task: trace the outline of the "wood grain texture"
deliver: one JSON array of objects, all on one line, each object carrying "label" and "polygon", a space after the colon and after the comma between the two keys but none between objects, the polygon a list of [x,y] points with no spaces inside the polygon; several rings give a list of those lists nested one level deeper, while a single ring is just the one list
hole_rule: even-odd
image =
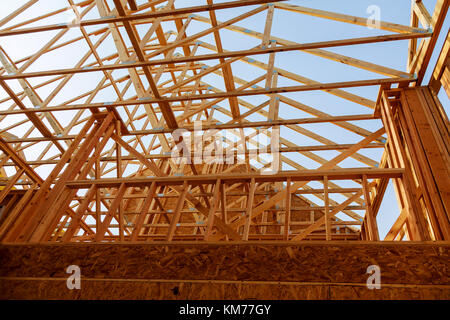
[{"label": "wood grain texture", "polygon": [[[72,244],[0,245],[0,298],[5,299],[51,299],[55,298],[76,299],[237,299],[245,298],[268,299],[381,299],[423,299],[430,298],[449,299],[450,290],[449,243],[428,244],[408,243],[376,243],[314,242],[291,243],[285,242],[273,243],[251,242],[225,245],[220,243],[202,244],[172,242],[156,244]],[[67,290],[65,282],[68,276],[64,270],[71,264],[81,266],[82,290]],[[368,290],[365,285],[368,277],[367,267],[373,264],[380,265],[382,290]],[[175,286],[180,294],[174,295],[172,290]]]}]

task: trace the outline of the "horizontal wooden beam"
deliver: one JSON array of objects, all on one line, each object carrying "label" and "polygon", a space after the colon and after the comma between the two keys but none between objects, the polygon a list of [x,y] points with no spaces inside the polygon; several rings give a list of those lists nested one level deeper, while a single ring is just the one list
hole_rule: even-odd
[{"label": "horizontal wooden beam", "polygon": [[73,27],[82,27],[122,22],[127,21],[136,21],[154,18],[153,19],[170,16],[174,16],[199,12],[227,9],[276,2],[285,1],[287,0],[240,0],[238,1],[233,1],[208,5],[195,6],[169,10],[163,10],[155,12],[128,15],[119,17],[114,16],[88,20],[80,21],[76,24],[65,23],[19,29],[7,30],[0,30],[0,37],[33,33],[56,30],[61,30]]},{"label": "horizontal wooden beam", "polygon": [[[316,9],[294,5],[292,4],[281,3],[279,4],[275,4],[275,7],[280,9],[312,16],[346,23],[359,25],[365,27],[368,25],[368,19],[365,17],[358,17],[339,13]],[[427,31],[421,28],[402,25],[383,21],[376,21],[379,23],[375,27],[379,29],[386,30],[394,32],[407,33],[412,31],[425,32]]]},{"label": "horizontal wooden beam", "polygon": [[[361,188],[329,188],[327,193],[348,193],[359,192]],[[324,189],[301,189],[291,194],[301,195],[299,194],[319,194],[324,193]],[[135,193],[126,195],[121,199],[139,199],[146,198],[148,194],[142,193]],[[160,198],[178,198],[178,194],[163,193],[161,194],[156,194],[155,197]],[[255,191],[255,195],[271,195],[277,193],[274,191]],[[227,192],[226,196],[240,196],[247,195],[247,192]],[[192,193],[192,196],[197,197],[211,196],[213,195],[212,191],[207,193]],[[105,194],[100,196],[101,199],[108,199],[110,200],[115,198],[114,194],[108,196]],[[18,194],[22,194],[25,191],[21,190],[12,190],[12,192],[16,191]],[[81,200],[85,198],[81,196],[77,196],[72,199]]]},{"label": "horizontal wooden beam", "polygon": [[241,174],[230,173],[228,174],[206,175],[184,176],[151,177],[145,178],[124,178],[120,179],[114,178],[69,181],[65,185],[70,188],[87,188],[94,184],[101,188],[119,186],[122,182],[129,187],[139,187],[146,186],[154,181],[159,185],[182,185],[185,181],[189,184],[213,184],[219,179],[226,183],[232,183],[245,181],[247,182],[254,178],[256,182],[269,182],[284,181],[289,177],[293,181],[322,181],[324,176],[328,176],[328,180],[335,180],[362,179],[362,175],[366,175],[368,179],[383,178],[400,178],[405,169],[385,169],[363,168],[357,169],[316,170],[292,171],[285,171],[273,174],[253,174],[249,173]]},{"label": "horizontal wooden beam", "polygon": [[258,48],[245,50],[221,52],[214,54],[210,54],[154,60],[143,62],[129,62],[111,65],[93,66],[79,68],[61,69],[12,74],[8,75],[0,76],[0,79],[6,80],[30,78],[39,77],[69,74],[97,72],[112,70],[135,68],[147,66],[163,65],[201,61],[215,60],[224,58],[241,57],[266,54],[302,50],[335,47],[362,44],[385,42],[399,40],[431,37],[433,33],[408,33],[406,34],[382,35],[383,36],[366,37],[327,41],[292,45],[275,46],[262,49]]},{"label": "horizontal wooden beam", "polygon": [[[238,149],[231,152],[219,154],[213,151],[211,152],[211,156],[223,156],[224,158],[232,153],[235,157],[237,155],[262,154],[270,154],[279,153],[279,154],[291,152],[319,151],[334,150],[340,150],[347,149],[353,146],[353,144],[340,144],[338,145],[307,146],[291,147],[281,147],[277,150],[253,149],[242,150]],[[143,155],[144,158],[149,159],[171,159],[176,160],[182,158],[182,156],[177,157],[170,154],[151,154],[147,155]],[[27,164],[32,165],[56,164],[60,161],[56,159],[54,160],[30,160],[24,162]],[[99,157],[99,162],[117,162],[117,157],[110,156],[112,157]],[[382,143],[372,143],[362,148],[384,148],[386,144]],[[138,158],[134,156],[123,156],[120,158],[124,161],[131,161],[138,160]],[[5,162],[3,166],[14,166],[14,162]],[[195,153],[191,152],[190,156],[194,159]],[[0,186],[1,184],[1,178],[0,180]]]},{"label": "horizontal wooden beam", "polygon": [[207,94],[162,97],[158,99],[152,98],[145,98],[134,100],[130,100],[111,102],[96,103],[72,105],[60,105],[41,108],[5,111],[0,111],[0,115],[10,114],[33,113],[55,111],[78,110],[96,108],[115,107],[131,105],[135,105],[156,103],[164,101],[168,102],[183,101],[189,101],[207,99],[227,98],[233,96],[251,96],[264,94],[265,95],[269,94],[310,91],[325,90],[339,88],[347,88],[367,86],[375,86],[385,84],[390,84],[399,83],[406,84],[417,81],[415,78],[383,78],[379,79],[326,83],[308,85],[292,86],[264,89],[240,90]]}]

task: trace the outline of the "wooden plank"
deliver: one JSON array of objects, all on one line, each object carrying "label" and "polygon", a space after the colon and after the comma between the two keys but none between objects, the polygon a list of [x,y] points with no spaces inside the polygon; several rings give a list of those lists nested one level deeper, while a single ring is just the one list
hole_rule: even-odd
[{"label": "wooden plank", "polygon": [[286,181],[286,189],[285,210],[285,219],[284,232],[285,240],[288,240],[291,232],[290,228],[291,220],[291,190],[290,192],[291,184],[291,180],[289,177]]},{"label": "wooden plank", "polygon": [[5,219],[0,226],[0,241],[3,241],[8,233],[14,226],[14,222],[16,222],[22,212],[24,208],[29,202],[32,197],[36,191],[38,184],[36,183],[29,188]]},{"label": "wooden plank", "polygon": [[[320,84],[296,86],[281,87],[269,89],[257,89],[240,91],[238,90],[230,92],[190,95],[177,96],[164,98],[167,102],[209,99],[226,98],[232,96],[251,96],[263,94],[271,94],[293,92],[298,92],[324,90],[339,88],[346,88],[372,86],[384,84],[401,83],[408,83],[416,81],[412,78],[380,78],[382,79],[377,79],[354,81],[339,82]],[[98,103],[80,104],[46,107],[41,110],[29,109],[18,112],[9,112],[10,114],[15,113],[32,113],[48,111],[58,111],[79,110],[106,107],[113,107],[143,104],[141,100],[127,100],[125,101]],[[162,99],[150,98],[145,100],[146,103],[157,103],[162,101]]]},{"label": "wooden plank", "polygon": [[443,86],[450,100],[450,87],[449,85],[450,81],[449,72],[450,66],[449,68],[450,62],[450,30],[447,35],[434,69],[429,83],[429,87],[433,90],[435,94],[439,93],[441,87]]},{"label": "wooden plank", "polygon": [[106,215],[100,226],[99,230],[97,230],[95,237],[95,241],[99,242],[102,241],[109,226],[113,217],[116,216],[116,213],[119,206],[122,200],[123,195],[124,195],[127,187],[123,182],[119,187],[117,191],[116,196],[112,202]]},{"label": "wooden plank", "polygon": [[[218,208],[219,202],[222,198],[218,195],[222,188],[222,193],[223,191],[223,186],[220,179],[218,179],[214,187],[214,190],[212,204],[210,208],[209,214],[207,218],[207,225],[205,233],[205,240],[209,242],[211,234],[213,228],[216,212]],[[226,210],[224,207],[222,210]]]},{"label": "wooden plank", "polygon": [[[358,150],[363,146],[369,143],[374,139],[380,136],[384,133],[384,128],[382,128],[377,131],[361,141],[353,147],[348,149],[344,152],[337,156],[320,167],[319,169],[327,169],[335,167],[337,164]],[[253,209],[253,215],[256,216],[262,213],[261,212],[269,208],[273,205],[280,201],[284,196],[284,192],[280,192],[264,203]],[[298,182],[292,185],[292,191],[293,193],[308,182]],[[242,225],[242,220],[237,220],[239,221],[234,222],[234,226]],[[334,179],[334,176],[327,173],[321,176],[328,175],[329,179]],[[316,172],[320,172],[317,169]]]},{"label": "wooden plank", "polygon": [[407,219],[407,213],[406,209],[403,209],[400,213],[399,217],[398,217],[385,237],[384,241],[393,241],[396,237],[400,230],[404,225]]},{"label": "wooden plank", "polygon": [[420,22],[424,28],[429,28],[432,24],[432,18],[422,1],[415,1],[417,2],[413,2],[413,9],[417,16]]},{"label": "wooden plank", "polygon": [[13,160],[13,161],[19,168],[23,169],[27,176],[37,183],[42,183],[43,179],[28,165],[24,159],[17,154],[6,142],[1,136],[0,139],[0,149]]},{"label": "wooden plank", "polygon": [[136,3],[136,0],[127,0],[129,6],[132,11],[134,11],[138,10],[138,7]]},{"label": "wooden plank", "polygon": [[23,169],[19,169],[14,176],[10,177],[10,178],[5,186],[1,191],[0,189],[0,203],[4,202],[3,201],[12,189],[21,176],[25,173],[25,170]]},{"label": "wooden plank", "polygon": [[[393,299],[448,299],[448,275],[444,272],[435,272],[447,268],[449,257],[449,243],[385,242],[378,243],[346,241],[327,242],[323,241],[297,242],[273,241],[262,243],[257,241],[236,243],[232,245],[221,243],[202,244],[197,242],[171,243],[162,241],[153,243],[113,244],[77,244],[1,245],[0,250],[2,261],[0,265],[1,282],[4,289],[0,293],[2,299],[98,299],[102,297],[110,299],[144,299],[150,295],[156,299],[214,299],[271,300],[286,299],[295,300],[311,298],[318,299]],[[74,261],[84,261],[82,290],[67,290],[65,268]],[[383,286],[381,290],[368,290],[366,284],[368,275],[365,270],[375,260],[383,271]],[[221,267],[211,270],[211,260],[221,262]],[[410,277],[411,270],[415,271],[418,276]],[[292,257],[288,255],[286,248],[291,250]],[[100,269],[98,261],[105,261]],[[302,260],[302,267],[297,266]]]},{"label": "wooden plank", "polygon": [[263,47],[267,47],[269,44],[271,31],[272,27],[274,11],[274,5],[272,4],[271,3],[268,7],[266,18],[266,19],[262,41],[261,46]]},{"label": "wooden plank", "polygon": [[442,139],[442,134],[437,127],[434,119],[430,112],[428,112],[427,102],[422,95],[422,91],[412,90],[407,90],[405,95],[414,125],[410,131],[417,130],[417,140],[414,146],[419,154],[420,165],[425,172],[426,186],[424,191],[428,193],[432,200],[432,205],[440,218],[440,225],[444,234],[445,238],[449,238],[449,229],[450,225],[445,223],[445,213],[450,209],[450,191],[448,188],[449,180],[449,173],[450,157],[447,150],[439,140]]},{"label": "wooden plank", "polygon": [[[316,230],[325,223],[325,216],[323,216],[317,220],[311,225],[305,229],[298,235],[295,236],[290,240],[295,241],[300,241],[304,239],[312,232]],[[344,201],[344,202],[334,209],[329,213],[329,217],[332,218],[349,204],[356,200],[356,199],[362,195],[362,190],[361,190],[356,193],[356,194]]]},{"label": "wooden plank", "polygon": [[[375,219],[389,180],[393,178],[402,212],[407,217],[392,230],[392,239],[442,240],[440,221],[448,214],[434,210],[434,204],[443,196],[433,189],[436,172],[427,169],[438,151],[450,150],[448,120],[434,94],[420,87],[418,98],[426,108],[416,117],[402,107],[401,92],[416,81],[414,71],[425,67],[449,0],[438,0],[432,18],[420,1],[412,3],[411,27],[381,21],[380,28],[395,33],[389,35],[300,43],[273,36],[274,8],[355,25],[366,25],[366,19],[322,10],[251,0],[218,3],[208,0],[206,5],[175,9],[175,1],[156,0],[140,4],[135,1],[113,0],[115,7],[111,7],[103,0],[85,1],[76,6],[69,0],[69,6],[24,19],[0,31],[0,36],[30,34],[47,30],[59,31],[30,55],[13,61],[3,50],[0,57],[5,67],[0,72],[0,81],[19,80],[20,90],[6,89],[8,95],[0,101],[7,106],[0,113],[0,121],[6,121],[2,134],[7,151],[0,159],[1,167],[20,165],[19,169],[31,175],[49,165],[54,168],[46,180],[38,183],[28,180],[19,184],[25,188],[35,185],[36,191],[26,193],[30,204],[19,201],[20,193],[8,192],[8,211],[16,201],[23,211],[15,210],[1,241],[98,241],[161,241],[165,240],[222,241],[285,241],[297,236],[305,240],[377,240]],[[172,133],[179,129],[194,130],[193,121],[201,121],[205,130],[221,129],[236,135],[242,140],[237,147],[227,136],[223,152],[239,149],[233,156],[236,164],[178,164],[169,154],[175,143]],[[383,75],[388,78],[322,83],[277,67],[274,62],[276,54],[297,51]],[[375,101],[344,91],[364,86],[381,86],[375,114],[336,116],[286,97],[288,93],[321,91],[373,109]],[[408,58],[412,74],[329,51],[324,49],[410,39]],[[258,153],[253,161],[253,151],[262,149],[257,127],[276,128],[280,126],[320,144],[312,146],[298,146],[287,137],[279,137],[269,130],[266,136],[282,148],[276,152],[278,173],[263,176],[256,168],[268,169],[271,165]],[[87,49],[71,68],[28,72],[31,65],[44,55],[86,43]],[[359,143],[338,143],[300,125],[329,123],[362,137]],[[86,72],[102,73],[97,83],[86,92],[73,94],[52,105],[52,101],[69,85],[74,76]],[[224,50],[223,36],[230,31],[256,38],[256,46],[243,50]],[[44,24],[51,18],[69,9],[82,21],[57,26]],[[278,116],[280,106],[310,114],[313,118],[285,119]],[[236,76],[241,62],[262,69],[261,75],[244,78]],[[257,15],[263,16],[262,33],[236,25]],[[386,152],[380,162],[358,150],[365,148],[386,147]],[[309,163],[298,163],[288,157],[287,152],[297,152],[317,164],[318,169],[307,170]],[[390,140],[382,137],[383,129],[373,132],[365,124],[381,116]],[[243,10],[224,22],[217,20],[216,11],[231,8]],[[115,52],[101,57],[98,50],[108,37],[113,39]],[[447,84],[446,59],[438,59],[439,73],[434,80]],[[350,157],[369,167],[341,169],[339,163]],[[62,42],[62,38],[73,26],[80,27],[81,35]],[[329,197],[333,192],[355,201],[344,206]],[[183,194],[190,207],[171,212]],[[223,79],[224,88],[213,86],[204,81],[214,77]],[[336,208],[351,218],[346,221],[330,216]],[[423,118],[431,123],[428,137],[419,137],[423,130]],[[341,188],[343,180],[352,180],[363,188]],[[98,19],[83,19],[96,5],[100,15]],[[102,92],[112,92],[111,102],[97,102]],[[58,122],[63,112],[72,116],[65,128]],[[324,189],[308,187],[310,181],[322,181],[325,177]],[[319,151],[336,150],[337,156],[329,160]],[[55,85],[45,100],[36,93]],[[12,182],[0,178],[0,188],[11,189]],[[251,59],[257,55],[267,55],[267,64]],[[259,96],[262,101],[259,105],[248,102],[246,98]],[[354,210],[368,210],[364,223]],[[14,18],[34,3],[30,1],[13,14]],[[206,23],[206,27],[192,32],[192,24]],[[80,195],[85,187],[94,201]],[[75,134],[89,120],[89,130]],[[125,188],[117,206],[115,198],[121,188]],[[40,108],[27,108],[26,98]],[[427,145],[427,154],[417,152],[423,144]],[[342,225],[349,233],[333,232]],[[175,23],[176,31],[169,31],[165,26]],[[436,30],[419,28],[419,22]],[[125,76],[113,77],[121,68]],[[425,38],[416,50],[416,39]],[[42,77],[30,84],[28,77]],[[192,14],[205,11],[209,17]],[[209,138],[214,135],[207,131],[202,138]],[[430,146],[430,137],[435,140],[437,146]],[[187,138],[182,140],[184,149],[189,142]],[[57,143],[65,147],[54,151]],[[101,217],[111,212],[102,224]],[[317,224],[322,214],[325,223]],[[208,37],[213,40],[212,44],[203,41]],[[295,170],[282,171],[289,165]],[[86,32],[87,26],[98,29]],[[69,220],[74,224],[66,230]],[[40,152],[31,154],[37,146]]]},{"label": "wooden plank", "polygon": [[367,176],[363,174],[363,180],[362,178],[363,186],[363,192],[365,201],[366,209],[366,215],[365,219],[368,225],[369,236],[369,240],[374,241],[379,241],[379,236],[377,222],[375,216],[373,212],[372,204],[372,200],[370,196],[369,188],[369,184],[367,180]]},{"label": "wooden plank", "polygon": [[146,197],[144,202],[142,204],[141,211],[139,216],[137,220],[131,236],[129,241],[136,241],[140,232],[151,204],[156,192],[156,182],[152,182],[150,186]]},{"label": "wooden plank", "polygon": [[[79,25],[83,27],[109,23],[115,23],[127,21],[136,21],[155,18],[187,14],[205,11],[218,10],[233,8],[244,6],[248,6],[272,2],[285,1],[287,0],[241,0],[239,1],[232,1],[221,3],[216,3],[212,5],[204,5],[154,12],[140,14],[136,14],[119,17],[85,20],[80,21]],[[69,28],[70,26],[66,24],[55,24],[43,26],[24,28],[21,29],[5,30],[0,31],[0,37],[23,34],[47,31],[65,29]]]},{"label": "wooden plank", "polygon": [[[277,8],[322,18],[363,26],[367,26],[367,17],[359,17],[332,12],[328,11],[309,8],[291,4],[280,3],[276,3],[275,6]],[[394,32],[402,32],[400,33],[415,31],[424,30],[420,28],[416,28],[382,21],[379,21],[379,25],[373,27]]]},{"label": "wooden plank", "polygon": [[62,242],[66,242],[70,241],[73,237],[75,233],[79,228],[80,223],[83,216],[93,198],[96,193],[97,189],[95,185],[92,185],[90,189],[88,190],[84,199],[80,204],[77,209],[75,213],[75,215],[71,220],[70,224],[63,236],[61,240]]},{"label": "wooden plank", "polygon": [[[193,62],[213,60],[219,59],[226,66],[224,58],[240,58],[248,56],[267,54],[273,55],[275,53],[302,50],[310,50],[314,49],[336,47],[393,41],[422,38],[429,38],[433,33],[409,33],[407,34],[385,35],[370,37],[353,38],[340,40],[326,41],[298,44],[291,44],[276,46],[276,40],[271,40],[271,46],[263,48],[256,47],[252,49],[225,52],[216,47],[218,53],[212,54],[207,54],[184,57],[169,58],[135,62],[125,64],[112,64],[97,66],[78,68],[59,69],[24,73],[17,73],[1,76],[1,79],[6,80],[30,78],[57,75],[62,75],[97,72],[111,70],[115,70],[162,65],[169,65],[174,63]],[[400,72],[382,72],[382,74],[399,77],[410,75]],[[327,56],[332,57],[331,52]],[[229,91],[235,90],[230,88]]]},{"label": "wooden plank", "polygon": [[187,192],[188,192],[189,188],[186,182],[184,182],[183,185],[183,190],[177,202],[173,217],[172,218],[168,232],[166,236],[166,241],[170,241],[172,240],[175,233],[176,228],[181,216],[181,209],[183,208]]},{"label": "wooden plank", "polygon": [[[320,169],[316,170],[293,170],[269,175],[257,173],[231,173],[207,175],[185,176],[138,177],[132,179],[128,178],[116,179],[118,178],[105,178],[98,180],[88,179],[90,180],[82,180],[68,181],[65,185],[69,188],[87,188],[94,183],[103,188],[112,187],[116,187],[122,183],[135,187],[144,186],[154,181],[161,185],[183,185],[184,181],[192,185],[207,184],[213,184],[219,179],[226,183],[249,182],[253,177],[258,182],[271,182],[284,181],[289,177],[294,181],[321,181],[324,175],[328,176],[330,180],[353,180],[362,179],[362,175],[365,174],[371,179],[384,177],[389,178],[400,178],[404,172],[404,169],[391,168],[387,169],[364,168],[350,169],[335,169],[325,170],[333,166],[329,164]],[[332,162],[338,161],[345,158],[344,156],[338,156],[340,157]],[[295,190],[291,189],[292,193],[296,192],[298,188]],[[348,155],[351,151],[346,152]]]},{"label": "wooden plank", "polygon": [[[235,83],[234,83],[232,70],[229,64],[225,64],[224,58],[219,58],[219,62],[223,65],[222,69],[225,86],[227,91],[233,91],[237,88],[235,88]],[[214,29],[214,37],[217,49],[218,49],[218,53],[223,53],[222,43],[221,39],[220,34],[217,28],[218,24],[214,10],[210,10],[209,13],[213,29]],[[240,112],[238,102],[236,97],[230,97],[229,99],[230,109],[232,113],[234,120],[240,116]],[[213,0],[207,0],[208,4],[212,6],[213,4]]]},{"label": "wooden plank", "polygon": [[255,178],[252,178],[250,182],[249,191],[249,193],[247,199],[246,209],[245,214],[245,224],[244,226],[242,240],[247,241],[249,235],[252,217],[252,213],[254,198],[255,191],[256,189],[256,185]]},{"label": "wooden plank", "polygon": [[416,69],[410,70],[417,73],[417,80],[416,85],[419,86],[422,82],[433,52],[446,16],[449,8],[450,2],[449,0],[437,0],[431,21],[431,25],[433,29],[433,33],[432,37],[427,40],[423,40],[424,46],[423,50],[418,52],[420,53],[418,60]]},{"label": "wooden plank", "polygon": [[332,239],[331,232],[331,220],[329,206],[328,186],[328,176],[324,176],[323,180],[324,190],[324,212],[325,222],[326,236],[326,240],[329,241]]},{"label": "wooden plank", "polygon": [[428,239],[429,235],[426,231],[424,217],[419,213],[418,198],[415,191],[410,184],[412,184],[413,179],[412,178],[409,164],[406,160],[405,150],[401,143],[401,139],[397,127],[394,122],[391,108],[388,103],[386,92],[384,91],[381,106],[381,112],[384,125],[389,138],[390,143],[388,144],[390,153],[388,159],[392,162],[392,166],[405,168],[407,173],[405,175],[404,179],[398,179],[394,180],[402,209],[406,208],[411,228],[411,240],[420,239]]}]

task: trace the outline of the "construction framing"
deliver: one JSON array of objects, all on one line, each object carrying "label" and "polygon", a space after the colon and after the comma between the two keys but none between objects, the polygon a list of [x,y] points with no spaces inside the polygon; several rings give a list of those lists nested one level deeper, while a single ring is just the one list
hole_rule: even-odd
[{"label": "construction framing", "polygon": [[[300,17],[306,15],[353,25],[357,28],[367,25],[367,18],[298,6],[284,1],[262,0],[227,1],[220,3],[207,0],[196,6],[176,7],[178,1],[90,0],[79,2],[68,0],[66,7],[2,27],[34,6],[42,6],[39,0],[30,0],[0,21],[0,39],[50,33],[54,35],[33,54],[18,60],[9,58],[7,47],[0,47],[0,85],[3,89],[0,114],[0,204],[0,239],[1,243],[52,242],[236,241],[258,240],[277,241],[325,240],[372,241],[386,240],[450,241],[449,121],[437,96],[442,86],[450,97],[449,72],[449,35],[446,40],[429,84],[423,82],[444,21],[450,1],[438,0],[433,11],[428,11],[421,1],[411,1],[411,26],[381,21],[374,26],[386,35],[301,43],[271,35],[272,23],[276,12],[287,11]],[[277,66],[281,53],[308,53],[320,59],[373,73],[368,79],[322,83]],[[405,40],[409,42],[407,69],[403,71],[336,53],[333,48],[378,45]],[[289,93],[317,92],[361,106],[361,114],[343,115],[324,111],[289,97]],[[36,61],[79,43],[87,44],[90,49],[68,68],[48,68],[36,72],[31,67]],[[389,181],[394,184],[400,214],[385,238],[380,238],[377,217]],[[100,79],[91,90],[83,93],[74,90],[64,101],[54,102],[60,92],[69,89],[71,78],[82,75]],[[318,124],[332,126],[359,138],[341,144],[306,127]],[[258,40],[257,47],[226,50],[223,44],[224,31]],[[253,30],[239,26],[240,21],[265,14],[265,28]],[[40,22],[69,10],[75,18],[69,23],[48,24]],[[378,100],[372,100],[350,92],[363,87],[379,87]],[[237,63],[244,63],[258,71],[251,79],[240,78]],[[280,116],[280,107],[299,110],[310,116],[291,119]],[[220,131],[235,135],[237,141],[224,136],[222,146],[206,141]],[[200,159],[195,148],[198,122],[202,124]],[[226,21],[219,21],[216,15],[226,9],[238,13]],[[116,51],[105,56],[99,48],[109,40]],[[301,155],[316,165],[301,164],[289,158],[293,154]],[[314,145],[297,144],[295,134],[314,140]],[[219,86],[207,81],[215,75],[224,82]],[[200,31],[190,31],[193,23],[207,25]],[[206,162],[203,157],[206,150],[211,158],[227,160]],[[366,150],[379,150],[381,156],[367,155]],[[109,90],[108,100],[102,101],[102,90]],[[265,136],[270,143],[260,144],[260,136]],[[256,97],[264,102],[258,104],[249,102]],[[176,30],[167,30],[167,23],[172,23]],[[70,122],[66,123],[64,114],[70,114]],[[98,18],[91,18],[93,10],[99,14]],[[375,121],[379,127],[365,125]],[[288,128],[294,135],[283,133]]]}]

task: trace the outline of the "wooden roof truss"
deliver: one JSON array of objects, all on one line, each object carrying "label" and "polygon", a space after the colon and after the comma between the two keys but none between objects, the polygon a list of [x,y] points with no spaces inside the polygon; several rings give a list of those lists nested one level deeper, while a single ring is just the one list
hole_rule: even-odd
[{"label": "wooden roof truss", "polygon": [[[0,156],[1,178],[0,203],[4,204],[0,227],[0,239],[5,242],[198,240],[203,241],[260,240],[380,240],[377,217],[389,180],[395,183],[401,211],[386,240],[413,240],[448,239],[445,230],[425,232],[427,223],[411,213],[404,163],[396,161],[390,146],[402,147],[389,123],[396,116],[390,113],[396,90],[421,85],[450,2],[438,0],[434,11],[429,13],[421,1],[412,1],[410,26],[381,21],[377,26],[383,35],[312,42],[295,42],[272,34],[274,15],[281,12],[341,22],[357,28],[367,25],[367,18],[303,7],[283,1],[253,0],[214,2],[210,0],[199,1],[197,6],[176,7],[179,1],[89,0],[78,2],[67,0],[67,6],[50,12],[40,0],[30,0],[0,21],[0,85],[5,93],[0,96]],[[368,72],[365,79],[322,82],[300,74],[279,64],[284,53],[313,55],[327,64],[333,63]],[[403,41],[409,41],[406,70],[402,71],[339,53],[335,49]],[[231,160],[224,163],[181,163],[171,154],[178,148],[185,150],[184,156],[195,159],[195,151],[189,149],[200,121],[204,140],[203,151],[215,146],[213,158],[227,154]],[[43,34],[50,34],[32,54],[19,59],[11,58],[1,39]],[[342,115],[330,106],[325,110],[296,98],[291,94],[316,92],[355,105],[359,113]],[[66,48],[85,47],[87,51],[77,50],[78,58],[70,61],[71,68],[55,68],[49,63],[45,69],[32,68],[47,56],[53,57]],[[338,128],[349,138],[346,143],[315,130],[318,124]],[[236,50],[227,48],[231,33],[258,45]],[[380,87],[377,100],[353,93],[352,88]],[[75,18],[67,23],[47,24],[46,20],[69,10]],[[242,27],[243,20],[265,14],[263,28]],[[448,72],[443,63],[432,82],[438,91]],[[43,14],[17,22],[18,16],[37,6]],[[80,93],[73,81],[92,78],[91,88]],[[219,132],[226,132],[220,149],[208,140]],[[281,110],[293,110],[308,116],[288,118]],[[228,20],[219,21],[220,12],[234,12]],[[251,74],[241,70],[243,64],[255,72]],[[297,161],[291,155],[298,155],[306,161]],[[449,56],[446,50],[440,62]],[[272,145],[280,145],[273,154]],[[179,139],[180,129],[186,134]]]}]

